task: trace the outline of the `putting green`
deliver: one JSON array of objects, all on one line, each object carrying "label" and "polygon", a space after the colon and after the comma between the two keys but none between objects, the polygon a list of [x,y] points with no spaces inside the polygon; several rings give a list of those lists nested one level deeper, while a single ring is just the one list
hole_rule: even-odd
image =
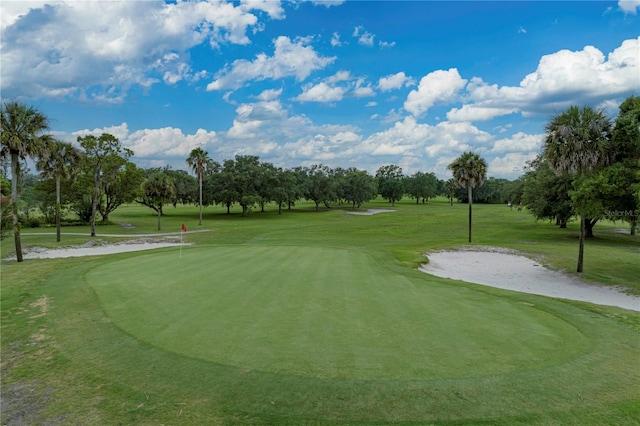
[{"label": "putting green", "polygon": [[385,268],[365,251],[312,247],[238,245],[185,248],[180,259],[177,251],[158,251],[102,264],[88,273],[86,279],[95,290],[107,314],[115,324],[140,340],[174,353],[245,369],[299,375],[356,379],[441,379],[504,374],[540,368],[565,362],[585,351],[589,342],[577,329],[560,318],[511,298],[499,297],[412,273],[402,275]]}]

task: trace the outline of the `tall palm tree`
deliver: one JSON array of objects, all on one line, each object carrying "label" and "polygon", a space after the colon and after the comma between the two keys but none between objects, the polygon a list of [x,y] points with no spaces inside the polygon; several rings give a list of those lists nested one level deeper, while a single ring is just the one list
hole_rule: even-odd
[{"label": "tall palm tree", "polygon": [[468,194],[469,216],[468,242],[472,243],[472,205],[473,189],[482,185],[486,177],[487,165],[485,160],[477,154],[470,152],[465,152],[453,161],[448,167],[452,172],[453,178],[459,187],[467,188]]},{"label": "tall palm tree", "polygon": [[[545,127],[546,135],[543,146],[543,156],[547,161],[551,169],[557,174],[568,174],[577,177],[583,177],[609,163],[611,153],[609,141],[611,132],[611,123],[602,110],[595,110],[589,107],[580,108],[572,105],[568,110],[555,116]],[[577,270],[578,274],[583,272],[584,244],[587,218],[583,212],[579,212],[581,217],[579,252]]]},{"label": "tall palm tree", "polygon": [[202,225],[203,191],[203,183],[204,173],[212,167],[213,161],[208,157],[208,153],[199,146],[191,151],[189,156],[186,161],[187,163],[197,175],[199,182],[199,204],[200,208],[199,215],[199,225]]},{"label": "tall palm tree", "polygon": [[60,192],[61,178],[71,179],[78,171],[79,163],[82,156],[82,152],[70,143],[56,140],[52,140],[46,153],[37,161],[36,166],[42,173],[44,177],[51,177],[55,179],[56,191],[56,241],[60,243],[61,237],[61,204],[60,200],[61,196]]},{"label": "tall palm tree", "polygon": [[45,133],[49,128],[49,121],[47,117],[35,108],[20,103],[16,101],[4,102],[1,109],[1,124],[0,133],[1,145],[0,156],[4,158],[10,158],[11,164],[12,179],[11,198],[13,229],[17,262],[23,262],[23,257],[20,236],[17,201],[18,195],[18,182],[21,177],[21,162],[27,157],[36,158],[46,152],[49,138]]}]

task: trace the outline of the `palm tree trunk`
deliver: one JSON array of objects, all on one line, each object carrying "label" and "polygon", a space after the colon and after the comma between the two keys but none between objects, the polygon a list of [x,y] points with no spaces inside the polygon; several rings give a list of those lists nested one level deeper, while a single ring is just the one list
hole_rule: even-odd
[{"label": "palm tree trunk", "polygon": [[577,270],[578,273],[582,273],[583,271],[584,249],[585,233],[585,222],[586,220],[582,214],[581,217],[581,226],[580,231],[579,250]]},{"label": "palm tree trunk", "polygon": [[56,241],[59,242],[61,241],[61,218],[60,185],[60,174],[56,174],[56,231]]},{"label": "palm tree trunk", "polygon": [[23,257],[20,236],[20,228],[18,218],[17,193],[18,191],[18,176],[20,167],[19,164],[19,158],[16,153],[12,153],[11,157],[12,179],[11,201],[12,207],[12,216],[14,239],[17,262],[23,262]]},{"label": "palm tree trunk", "polygon": [[468,194],[469,214],[469,222],[468,231],[469,233],[468,238],[468,242],[471,243],[472,241],[472,189],[469,185],[468,190]]},{"label": "palm tree trunk", "polygon": [[201,171],[199,174],[199,208],[200,206],[199,213],[199,225],[202,225],[202,209],[203,189],[203,177]]}]

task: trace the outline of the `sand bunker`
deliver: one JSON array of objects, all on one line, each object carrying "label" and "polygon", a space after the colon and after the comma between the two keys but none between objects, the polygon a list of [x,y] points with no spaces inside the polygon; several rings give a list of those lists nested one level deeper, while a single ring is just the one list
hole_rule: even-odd
[{"label": "sand bunker", "polygon": [[[23,255],[23,259],[29,259],[62,258],[112,254],[138,251],[154,249],[166,247],[174,247],[178,250],[180,242],[173,242],[159,241],[157,242],[132,242],[116,244],[109,244],[93,246],[75,246],[58,249],[48,249],[36,247],[26,250]],[[15,259],[15,256],[8,258]]]},{"label": "sand bunker", "polygon": [[429,263],[422,266],[419,270],[436,276],[510,290],[558,298],[589,302],[602,305],[615,306],[640,312],[640,297],[625,294],[614,288],[596,285],[587,283],[578,278],[547,269],[535,261],[524,256],[499,248],[491,248],[492,251],[442,251],[428,254]]},{"label": "sand bunker", "polygon": [[376,214],[381,213],[395,212],[397,210],[379,209],[369,209],[366,211],[361,211],[363,212],[357,211],[350,211],[346,212],[349,214],[358,215],[372,215]]}]

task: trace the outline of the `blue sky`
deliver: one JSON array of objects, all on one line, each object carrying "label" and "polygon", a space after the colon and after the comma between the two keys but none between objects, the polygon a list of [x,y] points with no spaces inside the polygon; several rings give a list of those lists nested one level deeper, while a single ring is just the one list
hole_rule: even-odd
[{"label": "blue sky", "polygon": [[193,148],[200,146],[219,162],[238,154],[254,155],[283,168],[323,163],[333,167],[357,167],[373,173],[383,164],[398,164],[407,175],[420,170],[448,178],[446,167],[460,153],[470,149],[487,158],[490,176],[514,179],[522,174],[523,166],[539,153],[546,121],[572,104],[602,108],[613,118],[625,97],[640,94],[640,1],[493,2],[373,1],[204,1],[200,2],[114,1],[4,1],[0,3],[1,29],[1,88],[3,101],[16,99],[40,108],[51,119],[54,136],[70,142],[83,135],[110,132],[135,152],[134,161],[143,167],[171,165],[174,169],[186,169],[185,159]]}]

